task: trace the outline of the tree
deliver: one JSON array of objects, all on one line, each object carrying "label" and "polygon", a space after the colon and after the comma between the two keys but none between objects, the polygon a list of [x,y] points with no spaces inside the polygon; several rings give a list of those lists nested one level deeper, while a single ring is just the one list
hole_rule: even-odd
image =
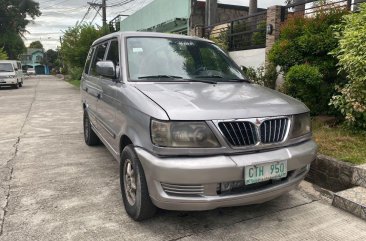
[{"label": "tree", "polygon": [[57,58],[58,60],[58,52],[52,49],[50,49],[45,52],[45,57],[44,59],[46,60],[46,64],[50,67],[54,67],[58,65]]},{"label": "tree", "polygon": [[0,60],[4,60],[8,59],[7,53],[6,53],[2,47],[0,49]]},{"label": "tree", "polygon": [[29,48],[42,49],[43,49],[43,45],[42,44],[40,41],[33,41],[35,42],[31,42],[29,46]]},{"label": "tree", "polygon": [[26,26],[36,17],[41,15],[39,8],[39,3],[32,0],[0,0],[0,46],[3,46],[8,55],[10,59],[15,59],[23,52],[25,47],[23,41],[21,37],[26,31]]},{"label": "tree", "polygon": [[64,33],[60,51],[64,62],[66,65],[66,67],[73,76],[75,76],[74,79],[78,79],[81,75],[90,47],[95,40],[104,35],[108,33],[107,28],[103,28],[97,29],[92,25],[86,24],[81,25],[77,25],[68,29]]},{"label": "tree", "polygon": [[19,55],[23,53],[25,49],[25,46],[23,41],[19,34],[16,33],[12,31],[6,31],[8,32],[1,33],[0,36],[0,46],[3,46],[4,50],[7,52],[9,59],[16,59],[20,56]]},{"label": "tree", "polygon": [[25,27],[30,23],[32,19],[41,15],[39,8],[39,3],[32,0],[0,0],[0,32],[2,33],[8,31],[13,31],[21,34],[26,32]]}]

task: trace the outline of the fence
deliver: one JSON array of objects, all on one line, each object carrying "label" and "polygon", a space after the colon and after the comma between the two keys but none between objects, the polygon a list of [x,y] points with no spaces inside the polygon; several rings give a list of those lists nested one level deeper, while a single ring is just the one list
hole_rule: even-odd
[{"label": "fence", "polygon": [[366,0],[328,0],[324,1],[314,0],[304,0],[299,2],[287,5],[283,7],[284,12],[283,13],[283,20],[284,20],[291,16],[296,16],[300,15],[301,16],[310,17],[320,12],[326,11],[330,11],[335,9],[342,10],[353,11],[357,11],[357,4],[364,2],[366,2]]},{"label": "fence", "polygon": [[235,19],[228,22],[219,23],[205,27],[204,26],[203,33],[204,37],[215,41],[224,45],[224,47],[230,51],[231,51],[260,48],[264,48],[266,40],[266,25],[267,11],[262,11],[255,14]]}]

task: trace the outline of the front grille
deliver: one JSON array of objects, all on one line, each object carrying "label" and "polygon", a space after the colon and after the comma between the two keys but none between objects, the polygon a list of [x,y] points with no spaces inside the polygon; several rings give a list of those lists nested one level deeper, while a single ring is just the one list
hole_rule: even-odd
[{"label": "front grille", "polygon": [[239,122],[220,122],[218,125],[221,131],[225,137],[232,146],[244,146],[255,145],[258,141],[256,130],[254,123],[253,123],[246,121],[241,121]]},{"label": "front grille", "polygon": [[272,143],[280,142],[284,140],[287,130],[288,122],[288,118],[279,118],[277,119],[273,119],[265,120],[260,126],[260,134],[261,142],[265,144]]},{"label": "front grille", "polygon": [[200,196],[204,194],[204,189],[203,185],[197,185],[181,184],[183,185],[173,184],[161,183],[163,189],[167,194],[177,196]]}]

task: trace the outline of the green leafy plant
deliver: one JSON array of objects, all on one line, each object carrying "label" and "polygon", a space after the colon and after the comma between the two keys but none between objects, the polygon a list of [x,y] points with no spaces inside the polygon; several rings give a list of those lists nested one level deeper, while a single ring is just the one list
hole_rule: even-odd
[{"label": "green leafy plant", "polygon": [[311,66],[307,64],[303,64],[301,65],[296,65],[291,67],[285,76],[285,80],[283,88],[286,94],[288,94],[304,102],[311,111],[312,114],[318,114],[324,108],[327,106],[319,106],[319,104],[324,103],[323,99],[324,97],[321,90],[323,87],[323,76],[320,72],[318,67]]},{"label": "green leafy plant", "polygon": [[2,47],[0,49],[0,60],[4,60],[8,59],[7,53],[6,53]]},{"label": "green leafy plant", "polygon": [[65,31],[63,38],[62,45],[60,49],[61,56],[63,60],[65,65],[65,69],[70,71],[70,74],[75,74],[75,78],[79,75],[78,73],[80,69],[83,69],[88,52],[93,42],[100,37],[108,33],[105,28],[98,29],[91,25],[87,24],[83,24],[72,27]]},{"label": "green leafy plant", "polygon": [[275,89],[276,85],[276,80],[278,76],[278,73],[275,66],[273,64],[269,64],[267,67],[261,66],[257,68],[256,69],[251,67],[244,69],[244,71],[247,77],[255,83],[272,89]]},{"label": "green leafy plant", "polygon": [[346,72],[348,82],[343,85],[337,85],[335,89],[339,92],[333,96],[330,102],[330,104],[340,111],[345,118],[347,123],[352,126],[359,127],[366,129],[366,24],[366,4],[362,4],[359,6],[360,12],[344,16],[341,24],[334,27],[335,32],[335,36],[339,43],[339,47],[332,51],[333,56],[336,56],[339,62],[340,71]]},{"label": "green leafy plant", "polygon": [[222,31],[218,34],[211,35],[209,39],[211,40],[222,49],[227,52],[229,49],[229,45],[228,34],[226,30]]},{"label": "green leafy plant", "polygon": [[260,45],[265,44],[266,40],[266,21],[262,21],[257,24],[257,31],[253,33],[251,40],[253,45]]},{"label": "green leafy plant", "polygon": [[[338,73],[337,66],[338,59],[334,56],[328,54],[338,46],[338,41],[333,36],[333,25],[341,23],[342,17],[349,12],[341,9],[322,9],[315,14],[306,17],[297,15],[290,16],[282,26],[279,40],[275,43],[268,56],[270,61],[276,65],[281,67],[281,71],[286,75],[293,66],[304,65],[316,66],[322,75],[320,80],[319,87],[315,92],[310,85],[301,86],[304,88],[310,87],[307,92],[305,88],[303,93],[308,92],[311,96],[318,101],[317,105],[311,104],[311,109],[313,114],[333,114],[334,107],[328,105],[330,99],[334,92],[334,85],[344,83],[345,77]],[[287,93],[291,95],[292,91]],[[300,98],[297,94],[295,97]],[[312,99],[309,96],[308,100]]]}]

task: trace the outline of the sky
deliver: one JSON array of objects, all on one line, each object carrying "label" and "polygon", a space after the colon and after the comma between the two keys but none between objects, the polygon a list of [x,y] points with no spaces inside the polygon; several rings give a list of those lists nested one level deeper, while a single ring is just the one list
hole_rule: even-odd
[{"label": "sky", "polygon": [[[101,3],[101,0],[34,0],[40,3],[40,9],[43,14],[27,26],[27,31],[30,32],[24,36],[26,36],[25,43],[27,47],[30,43],[37,40],[41,41],[45,49],[56,49],[60,44],[60,37],[67,28],[74,26],[77,22],[82,20],[83,16],[87,13],[88,7],[87,2],[92,2]],[[119,14],[123,14],[130,15],[139,9],[152,1],[153,0],[107,0],[107,6],[111,5],[112,7],[107,7],[107,20],[108,22]],[[263,8],[274,5],[284,5],[285,0],[258,0],[258,7]],[[93,23],[95,24],[102,25],[101,16],[97,15],[94,20],[97,11],[91,10],[86,16],[84,22],[90,22],[94,19]],[[248,6],[250,0],[218,0],[219,3],[231,4]]]}]

